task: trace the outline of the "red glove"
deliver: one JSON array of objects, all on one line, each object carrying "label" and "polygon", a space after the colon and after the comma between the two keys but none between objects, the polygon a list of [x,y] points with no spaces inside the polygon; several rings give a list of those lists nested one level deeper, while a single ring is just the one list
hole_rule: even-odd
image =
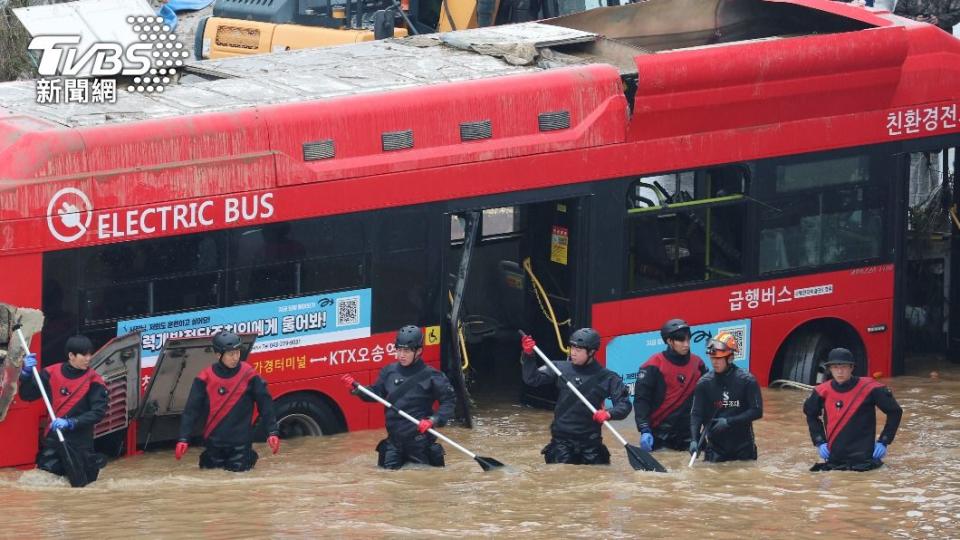
[{"label": "red glove", "polygon": [[350,374],[346,374],[341,377],[342,382],[351,392],[355,388],[356,382],[354,378]]},{"label": "red glove", "polygon": [[521,344],[524,355],[532,355],[534,351],[533,351],[536,344],[535,340],[531,336],[526,335],[521,338]]},{"label": "red glove", "polygon": [[180,460],[186,453],[188,449],[188,443],[184,442],[177,442],[175,449],[175,459]]},{"label": "red glove", "polygon": [[272,451],[273,454],[277,454],[280,448],[280,441],[277,435],[272,435],[267,438],[267,442]]},{"label": "red glove", "polygon": [[593,416],[593,420],[598,423],[603,423],[610,419],[611,417],[610,413],[604,409],[598,409]]},{"label": "red glove", "polygon": [[434,423],[431,419],[427,418],[428,419],[421,419],[418,425],[418,430],[421,434],[426,432],[433,427]]}]

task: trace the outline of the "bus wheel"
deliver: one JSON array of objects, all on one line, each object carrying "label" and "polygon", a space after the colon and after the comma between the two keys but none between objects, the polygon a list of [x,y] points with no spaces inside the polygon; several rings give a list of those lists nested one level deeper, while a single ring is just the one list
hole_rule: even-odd
[{"label": "bus wheel", "polygon": [[825,358],[830,349],[834,347],[835,341],[818,329],[806,329],[791,337],[782,354],[782,378],[805,384],[816,384],[818,361]]},{"label": "bus wheel", "polygon": [[327,404],[317,397],[307,394],[300,393],[284,396],[276,401],[276,414],[281,438],[292,438],[304,436],[312,436],[329,435],[343,431],[341,424],[336,415]]}]

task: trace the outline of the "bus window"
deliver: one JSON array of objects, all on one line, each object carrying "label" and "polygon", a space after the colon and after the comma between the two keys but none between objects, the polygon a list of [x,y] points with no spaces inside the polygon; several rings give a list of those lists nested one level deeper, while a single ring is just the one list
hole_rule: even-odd
[{"label": "bus window", "polygon": [[452,243],[464,241],[465,236],[464,223],[455,213],[450,215],[451,222],[450,229],[451,233],[451,237],[450,239]]},{"label": "bus window", "polygon": [[729,166],[697,171],[688,171],[641,178],[632,183],[628,191],[627,204],[628,208],[627,231],[629,251],[628,289],[636,291],[684,283],[737,277],[742,273],[742,248],[746,207],[743,195],[749,179],[749,169],[742,166]]},{"label": "bus window", "polygon": [[219,300],[219,234],[209,233],[99,246],[81,251],[82,273],[81,294],[84,326],[153,314],[216,306]]},{"label": "bus window", "polygon": [[759,271],[762,274],[778,271],[877,258],[881,256],[886,192],[871,181],[869,158],[862,156],[815,161],[775,166],[775,193],[768,198],[769,205],[762,208],[760,214]]},{"label": "bus window", "polygon": [[869,159],[864,156],[856,156],[784,165],[776,167],[776,193],[788,193],[806,189],[864,182],[868,180],[869,170]]},{"label": "bus window", "polygon": [[[520,227],[519,224],[520,213],[517,208],[511,207],[490,208],[482,211],[481,229],[482,237],[502,236],[519,232]],[[461,227],[461,239],[463,233]]]},{"label": "bus window", "polygon": [[338,216],[272,224],[241,229],[232,233],[230,260],[234,262],[231,274],[233,302],[241,302],[339,290],[360,287],[364,281],[366,243],[362,221],[352,216]]},{"label": "bus window", "polygon": [[375,260],[372,269],[373,307],[372,324],[374,332],[392,331],[406,324],[427,324],[430,319],[428,296],[430,288],[435,286],[428,271],[428,258],[426,250],[428,243],[428,212],[421,208],[380,211],[376,239],[378,246],[374,253]]},{"label": "bus window", "polygon": [[[482,210],[480,229],[480,239],[486,239],[496,237],[501,237],[521,232],[521,208],[512,206],[504,207],[490,208]],[[451,214],[451,244],[455,245],[463,242],[465,236],[464,223],[457,214]]]}]

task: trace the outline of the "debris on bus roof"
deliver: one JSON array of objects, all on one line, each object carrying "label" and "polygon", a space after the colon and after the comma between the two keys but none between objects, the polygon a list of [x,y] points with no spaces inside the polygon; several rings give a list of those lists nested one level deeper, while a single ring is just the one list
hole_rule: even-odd
[{"label": "debris on bus roof", "polygon": [[116,103],[51,104],[37,102],[37,80],[0,84],[0,109],[71,127],[154,119],[308,100],[325,100],[348,96],[529,73],[591,63],[613,65],[625,80],[637,79],[637,57],[678,49],[708,46],[712,47],[776,38],[844,32],[895,23],[861,9],[832,3],[809,5],[810,0],[649,0],[640,4],[598,9],[548,20],[352,44],[318,49],[303,49],[190,63],[175,70],[174,81],[160,92],[126,92],[121,80]]},{"label": "debris on bus roof", "polygon": [[580,61],[550,54],[550,62],[537,66],[538,51],[547,44],[580,43],[597,39],[597,34],[537,23],[497,27],[498,33],[480,32],[469,40],[462,31],[460,37],[416,36],[408,39],[384,40],[320,49],[303,49],[272,54],[203,61],[188,66],[179,84],[170,86],[161,94],[124,93],[117,104],[96,104],[52,105],[36,103],[35,81],[0,84],[0,101],[7,107],[69,126],[79,126],[232,109],[245,106],[334,97],[537,71]]},{"label": "debris on bus roof", "polygon": [[456,31],[439,34],[439,38],[443,43],[455,48],[472,51],[485,55],[500,57],[512,65],[529,65],[536,60],[538,50],[553,46],[594,41],[598,38],[598,34],[565,27],[534,23],[523,23],[503,26],[480,28],[467,31]]}]

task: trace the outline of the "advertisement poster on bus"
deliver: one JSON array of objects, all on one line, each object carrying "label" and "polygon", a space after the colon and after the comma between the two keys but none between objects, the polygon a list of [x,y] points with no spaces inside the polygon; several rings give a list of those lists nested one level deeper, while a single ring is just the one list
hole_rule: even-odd
[{"label": "advertisement poster on bus", "polygon": [[[658,330],[648,332],[618,336],[610,341],[606,349],[606,367],[619,374],[630,389],[633,396],[637,372],[640,366],[653,354],[663,351],[666,347]],[[713,337],[722,332],[731,333],[736,339],[740,349],[735,355],[735,365],[749,371],[750,318],[691,326],[691,353],[701,357],[708,369],[712,369],[706,350],[707,343]]]},{"label": "advertisement poster on bus", "polygon": [[272,351],[367,337],[371,335],[372,290],[368,288],[229,307],[163,315],[118,322],[117,335],[122,335],[135,330],[141,330],[141,367],[151,367],[155,364],[164,343],[169,338],[210,336],[223,329],[240,334],[255,333],[259,336],[251,352]]}]

